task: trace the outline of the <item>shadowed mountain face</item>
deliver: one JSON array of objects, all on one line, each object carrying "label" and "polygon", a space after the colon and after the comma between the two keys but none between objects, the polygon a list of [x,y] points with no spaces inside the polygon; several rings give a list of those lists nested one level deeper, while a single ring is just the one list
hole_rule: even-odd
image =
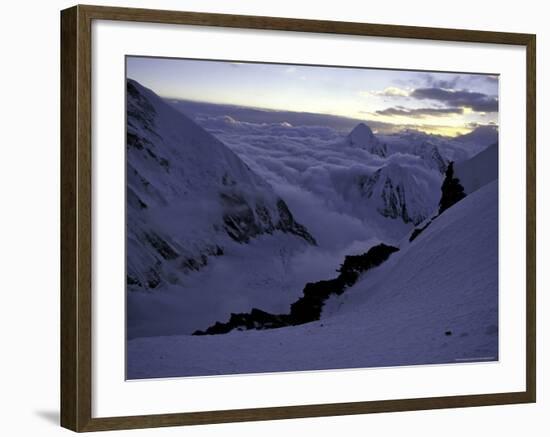
[{"label": "shadowed mountain face", "polygon": [[150,289],[158,287],[162,281],[178,282],[181,275],[192,270],[197,270],[208,264],[209,258],[223,255],[225,246],[230,242],[245,244],[262,235],[275,235],[282,233],[294,236],[301,245],[315,245],[316,241],[306,228],[296,221],[286,202],[276,194],[268,183],[255,173],[230,149],[187,117],[174,109],[151,91],[132,80],[127,80],[127,283],[131,289]]},{"label": "shadowed mountain face", "polygon": [[350,133],[345,140],[345,144],[350,147],[358,147],[366,150],[373,154],[383,157],[387,156],[387,147],[375,136],[370,127],[363,123],[359,123]]},{"label": "shadowed mountain face", "polygon": [[372,175],[365,178],[360,182],[360,190],[363,196],[382,216],[393,219],[399,219],[406,223],[419,224],[431,214],[437,202],[433,179],[437,181],[439,176],[426,177],[427,173],[415,167],[405,166],[395,163],[390,163],[375,171]]},{"label": "shadowed mountain face", "polygon": [[423,159],[427,166],[430,168],[438,170],[441,174],[445,173],[447,165],[447,161],[442,155],[438,147],[430,142],[422,142],[414,147],[413,150],[414,155],[418,156]]}]

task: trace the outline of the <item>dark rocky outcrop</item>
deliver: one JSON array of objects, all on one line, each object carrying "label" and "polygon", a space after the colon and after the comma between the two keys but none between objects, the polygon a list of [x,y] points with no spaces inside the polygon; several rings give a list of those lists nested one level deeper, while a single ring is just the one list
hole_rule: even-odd
[{"label": "dark rocky outcrop", "polygon": [[232,313],[228,322],[225,323],[217,322],[205,331],[197,331],[192,334],[195,335],[209,335],[224,334],[233,330],[268,329],[272,329],[286,326],[290,326],[293,324],[288,314],[273,314],[254,308],[248,313]]},{"label": "dark rocky outcrop", "polygon": [[295,220],[286,203],[280,198],[277,202],[277,207],[279,214],[279,221],[275,228],[284,232],[293,234],[303,239],[309,243],[316,246],[317,244],[315,239],[308,231],[306,227],[299,223]]},{"label": "dark rocky outcrop", "polygon": [[286,204],[282,199],[278,199],[276,205],[279,218],[275,224],[267,206],[258,201],[254,210],[243,196],[234,192],[225,192],[220,195],[225,212],[223,216],[224,228],[228,236],[235,241],[241,243],[247,243],[253,238],[264,233],[271,234],[275,231],[279,231],[295,235],[313,245],[317,245],[317,242],[304,226],[297,222]]},{"label": "dark rocky outcrop", "polygon": [[406,224],[414,220],[409,215],[407,209],[407,202],[405,196],[405,190],[402,184],[395,185],[390,179],[386,179],[382,193],[383,207],[379,208],[379,212],[385,217],[396,218],[401,217]]},{"label": "dark rocky outcrop", "polygon": [[439,209],[438,214],[431,218],[431,220],[424,224],[424,225],[414,229],[409,238],[409,242],[413,241],[435,220],[439,217],[439,215],[459,201],[466,197],[466,194],[463,187],[460,183],[459,179],[455,177],[453,162],[450,161],[445,172],[445,178],[442,184],[441,190],[442,194],[439,204]]},{"label": "dark rocky outcrop", "polygon": [[385,173],[385,167],[375,171],[373,175],[360,181],[361,190],[367,198],[372,198],[375,189],[377,185],[383,183],[383,187],[380,193],[382,201],[382,205],[378,208],[378,212],[385,217],[396,219],[401,218],[406,223],[413,221],[407,211],[407,205],[405,193],[405,189],[402,183],[396,183]]},{"label": "dark rocky outcrop", "polygon": [[[424,188],[417,181],[417,179],[410,169],[395,163],[391,163],[376,170],[372,175],[364,176],[358,178],[358,184],[361,195],[374,202],[376,209],[382,216],[393,219],[400,219],[405,223],[412,223],[415,225],[422,223],[427,217],[430,211],[431,207],[427,206],[427,201],[423,192]],[[419,197],[423,200],[418,202]]]},{"label": "dark rocky outcrop", "polygon": [[395,247],[383,244],[372,247],[368,252],[361,255],[353,256],[346,256],[344,262],[338,271],[339,275],[335,278],[306,284],[303,291],[303,296],[293,303],[288,314],[273,314],[254,308],[248,313],[231,314],[229,321],[225,323],[218,322],[203,331],[195,331],[192,335],[210,335],[227,333],[233,330],[268,329],[299,325],[319,320],[321,315],[324,303],[332,295],[340,295],[357,281],[360,275],[372,268],[378,266],[388,259],[391,254],[399,250]]},{"label": "dark rocky outcrop", "polygon": [[411,234],[409,238],[409,242],[411,242],[415,240],[431,223],[431,221],[430,221],[425,224],[425,225],[414,229]]},{"label": "dark rocky outcrop", "polygon": [[424,141],[416,146],[415,147],[413,153],[423,159],[427,166],[436,170],[443,174],[445,173],[447,166],[447,161],[441,154],[438,147],[429,141]]},{"label": "dark rocky outcrop", "polygon": [[423,231],[427,229],[430,224],[439,217],[439,215],[459,201],[466,197],[463,186],[460,183],[459,179],[455,177],[454,172],[453,162],[450,161],[445,172],[445,178],[442,184],[441,190],[442,194],[439,204],[439,209],[438,214],[431,218],[431,220],[424,224],[424,225],[414,229],[409,238],[409,242],[414,241]]},{"label": "dark rocky outcrop", "polygon": [[[144,238],[151,244],[163,259],[177,262],[179,267],[182,271],[198,271],[202,268],[207,265],[210,258],[220,256],[224,254],[223,248],[217,245],[205,247],[204,252],[194,257],[183,257],[178,253],[164,240],[156,234],[155,233],[144,234]],[[161,276],[162,266],[162,262],[156,262],[153,266],[143,273],[143,280],[140,280],[131,273],[127,273],[126,278],[127,285],[149,290],[157,288],[162,282]]]},{"label": "dark rocky outcrop", "polygon": [[151,230],[150,232],[144,233],[143,236],[145,240],[151,246],[152,246],[161,257],[166,260],[171,260],[177,258],[179,255],[177,251],[161,237]]},{"label": "dark rocky outcrop", "polygon": [[460,183],[459,179],[455,177],[454,173],[453,162],[450,162],[448,166],[446,171],[444,180],[441,188],[442,194],[439,205],[439,214],[440,214],[453,205],[467,196],[464,191],[464,187]]}]

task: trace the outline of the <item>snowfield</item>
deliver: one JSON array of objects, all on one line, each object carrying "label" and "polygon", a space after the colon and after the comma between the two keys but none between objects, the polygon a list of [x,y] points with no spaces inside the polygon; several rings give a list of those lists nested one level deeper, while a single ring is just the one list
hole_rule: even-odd
[{"label": "snowfield", "polygon": [[133,338],[127,342],[127,375],[129,379],[349,368],[451,363],[498,360],[498,183],[497,179],[474,192],[447,210],[411,243],[404,239],[398,252],[382,265],[364,274],[356,284],[339,297],[333,297],[326,303],[320,320],[300,326],[259,331],[233,331],[227,334],[198,336],[185,335]]}]

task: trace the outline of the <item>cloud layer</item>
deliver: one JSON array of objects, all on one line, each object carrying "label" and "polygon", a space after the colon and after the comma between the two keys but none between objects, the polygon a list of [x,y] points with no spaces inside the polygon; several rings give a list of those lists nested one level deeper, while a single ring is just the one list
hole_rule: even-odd
[{"label": "cloud layer", "polygon": [[388,242],[406,232],[409,227],[400,220],[389,220],[383,217],[367,202],[360,190],[360,181],[372,175],[380,168],[386,165],[397,164],[404,169],[411,168],[416,176],[433,184],[435,192],[439,190],[440,174],[432,170],[420,157],[405,153],[393,153],[389,158],[381,158],[361,148],[346,147],[343,140],[352,129],[342,130],[326,126],[310,125],[294,125],[287,120],[297,121],[293,117],[280,122],[266,122],[256,123],[238,120],[233,116],[208,113],[204,110],[193,118],[203,127],[216,136],[240,156],[251,169],[271,184],[277,193],[284,198],[299,222],[303,223],[318,240],[321,247],[331,251],[344,251],[376,236],[383,236]]}]

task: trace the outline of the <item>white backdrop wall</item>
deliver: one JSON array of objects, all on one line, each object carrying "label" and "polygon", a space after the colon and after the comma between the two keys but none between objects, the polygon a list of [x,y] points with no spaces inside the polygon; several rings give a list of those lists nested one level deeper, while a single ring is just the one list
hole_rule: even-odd
[{"label": "white backdrop wall", "polygon": [[[3,54],[0,72],[2,130],[0,184],[2,207],[0,217],[1,279],[2,302],[0,320],[1,344],[0,375],[2,379],[0,429],[3,435],[14,436],[24,435],[57,436],[69,433],[58,427],[59,309],[59,38],[59,10],[74,5],[69,1],[53,0],[5,3],[0,28]],[[550,36],[545,20],[544,2],[527,0],[519,4],[504,4],[495,0],[482,2],[467,0],[443,6],[439,1],[416,1],[396,0],[371,4],[354,0],[320,2],[289,0],[261,1],[185,0],[98,1],[94,4],[323,19],[537,33],[538,47],[538,239],[539,370],[549,363],[548,349],[542,346],[550,325],[544,318],[547,313],[544,291],[550,283],[543,264],[548,251],[549,234],[541,224],[550,219],[550,211],[545,202],[547,178],[543,171],[550,163],[543,147],[548,130],[544,124],[546,104],[550,97],[544,78],[549,75],[546,43]],[[131,431],[125,431],[123,435],[161,436],[182,435],[199,437],[239,434],[243,436],[315,435],[321,436],[338,434],[348,436],[378,435],[439,436],[523,435],[544,436],[545,414],[550,408],[547,394],[550,388],[543,371],[539,371],[538,404],[297,420]]]}]

